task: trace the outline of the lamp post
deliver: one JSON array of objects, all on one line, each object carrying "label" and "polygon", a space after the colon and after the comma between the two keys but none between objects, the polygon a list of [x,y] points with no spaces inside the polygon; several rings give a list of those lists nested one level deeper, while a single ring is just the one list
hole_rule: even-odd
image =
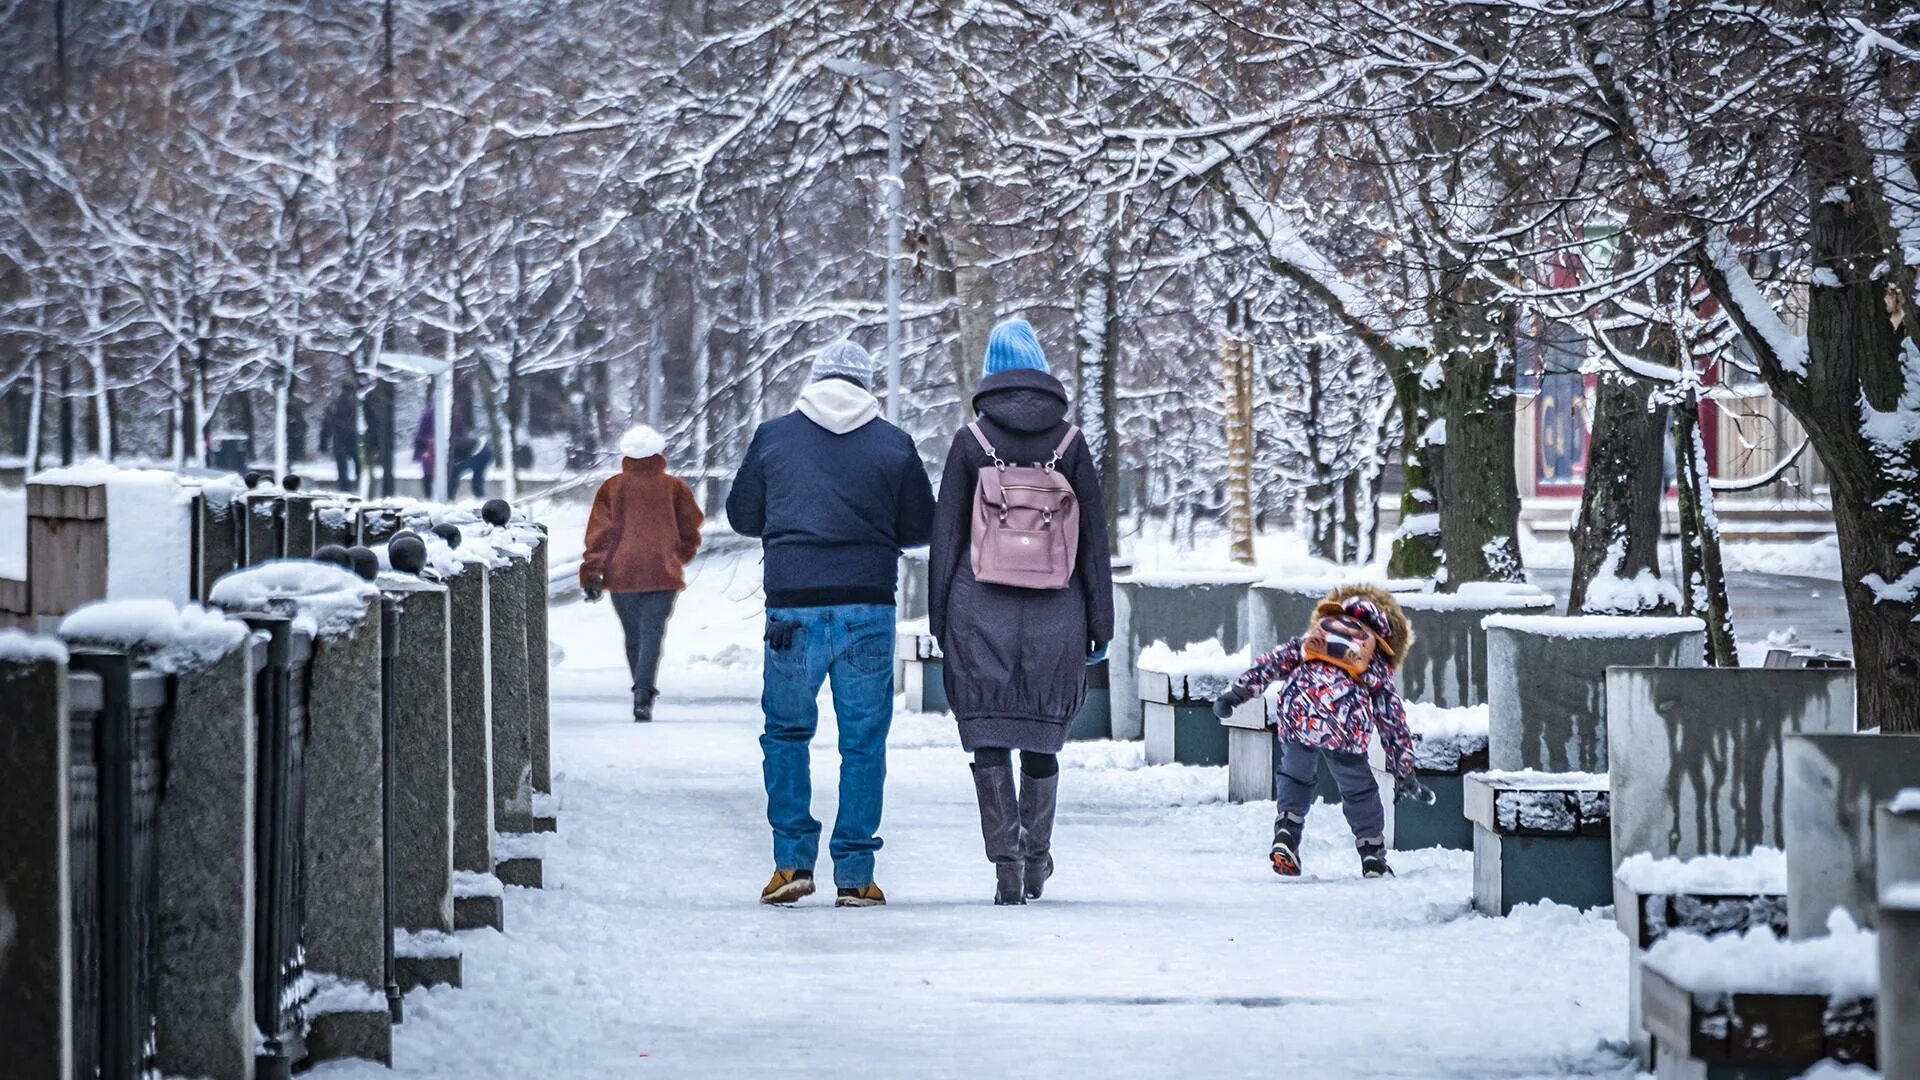
[{"label": "lamp post", "polygon": [[890,423],[899,424],[903,394],[901,368],[900,264],[903,242],[903,150],[902,137],[903,117],[901,88],[903,80],[898,71],[864,62],[834,58],[824,62],[828,69],[845,77],[875,81],[886,87],[887,95],[888,174],[887,179],[887,255],[886,278],[887,342],[886,353],[887,391],[884,415]]}]

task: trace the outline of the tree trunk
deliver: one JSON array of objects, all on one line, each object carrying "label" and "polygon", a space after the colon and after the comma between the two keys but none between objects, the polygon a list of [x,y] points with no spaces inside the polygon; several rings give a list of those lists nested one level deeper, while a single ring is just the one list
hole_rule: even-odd
[{"label": "tree trunk", "polygon": [[1120,291],[1118,225],[1110,219],[1114,200],[1109,200],[1108,230],[1100,263],[1080,296],[1078,397],[1079,422],[1098,470],[1104,501],[1108,511],[1106,524],[1110,546],[1118,550],[1119,456],[1117,449],[1117,370],[1120,357],[1120,336],[1123,330]]},{"label": "tree trunk", "polygon": [[1597,400],[1588,449],[1586,475],[1581,504],[1573,532],[1573,573],[1568,605],[1569,613],[1638,614],[1662,609],[1658,606],[1627,609],[1588,602],[1588,590],[1597,576],[1607,573],[1630,581],[1645,571],[1659,578],[1660,509],[1664,492],[1664,458],[1662,447],[1668,409],[1653,403],[1653,384],[1616,370],[1605,370],[1598,377]]},{"label": "tree trunk", "polygon": [[1720,544],[1720,535],[1699,419],[1699,396],[1697,387],[1690,387],[1673,406],[1673,443],[1676,464],[1682,564],[1682,612],[1702,618],[1707,627],[1706,662],[1713,667],[1739,667],[1739,662]]},{"label": "tree trunk", "polygon": [[1400,449],[1403,483],[1400,501],[1400,527],[1394,538],[1388,565],[1388,575],[1397,578],[1430,578],[1438,576],[1444,561],[1436,495],[1438,479],[1434,465],[1419,438],[1434,418],[1430,409],[1430,395],[1421,378],[1430,356],[1424,349],[1401,348],[1388,356],[1388,368],[1402,422]]},{"label": "tree trunk", "polygon": [[1418,434],[1428,452],[1439,451],[1438,513],[1444,560],[1441,588],[1449,593],[1468,581],[1524,581],[1523,566],[1517,540],[1519,498],[1514,464],[1515,400],[1512,384],[1509,309],[1495,306],[1490,285],[1475,281],[1449,287],[1436,307],[1435,348],[1444,373],[1435,395],[1444,431]]}]

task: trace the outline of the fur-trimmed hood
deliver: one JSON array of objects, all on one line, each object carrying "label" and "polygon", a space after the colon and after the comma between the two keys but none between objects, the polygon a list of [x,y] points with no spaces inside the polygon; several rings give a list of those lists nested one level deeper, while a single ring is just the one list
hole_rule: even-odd
[{"label": "fur-trimmed hood", "polygon": [[1397,670],[1416,639],[1411,624],[1403,609],[1386,590],[1371,585],[1344,585],[1334,589],[1316,605],[1312,618],[1314,622],[1332,615],[1345,614],[1361,621],[1379,636],[1387,648],[1389,665]]}]

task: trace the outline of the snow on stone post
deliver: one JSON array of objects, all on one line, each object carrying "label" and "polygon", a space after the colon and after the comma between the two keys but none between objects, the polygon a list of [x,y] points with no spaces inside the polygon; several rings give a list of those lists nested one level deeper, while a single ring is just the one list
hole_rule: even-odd
[{"label": "snow on stone post", "polygon": [[1489,642],[1490,767],[1494,770],[1538,770],[1550,772],[1604,772],[1608,766],[1606,719],[1606,670],[1618,666],[1701,667],[1706,629],[1698,619],[1588,616],[1493,615],[1482,620]]},{"label": "snow on stone post", "polygon": [[1141,573],[1115,580],[1115,636],[1110,648],[1108,667],[1112,710],[1112,737],[1118,740],[1143,738],[1144,710],[1138,690],[1136,657],[1140,649],[1158,640],[1175,650],[1213,640],[1229,653],[1249,645],[1248,591],[1259,575],[1244,568],[1163,573]]},{"label": "snow on stone post", "polygon": [[[70,894],[68,713],[70,704],[66,649],[53,639],[29,636],[17,631],[0,631],[0,695],[8,704],[0,718],[0,844],[0,1039],[8,1070],[22,1076],[66,1077],[72,1074],[74,965]],[[101,687],[96,676],[75,676],[76,692],[98,698]]]},{"label": "snow on stone post", "polygon": [[265,611],[288,615],[313,633],[304,760],[305,817],[302,841],[306,899],[305,962],[316,986],[308,1048],[314,1062],[352,1057],[391,1063],[391,1020],[383,991],[389,934],[385,909],[385,854],[382,806],[385,768],[381,692],[381,624],[376,588],[341,568],[310,563],[276,562],[238,572],[216,583],[211,600],[229,611]]},{"label": "snow on stone post", "polygon": [[1646,853],[1655,857],[1744,856],[1757,847],[1780,847],[1782,834],[1783,742],[1792,733],[1843,733],[1855,730],[1854,671],[1847,669],[1676,668],[1613,667],[1606,674],[1607,761],[1613,791],[1613,855],[1616,866],[1631,855]]},{"label": "snow on stone post", "polygon": [[403,528],[402,513],[397,507],[383,504],[360,504],[359,509],[359,523],[360,543],[369,546],[383,544]]},{"label": "snow on stone post", "polygon": [[344,496],[316,500],[312,508],[313,546],[315,550],[327,546],[353,547],[360,543],[358,517],[355,501]]},{"label": "snow on stone post", "polygon": [[452,731],[450,714],[449,589],[444,585],[394,573],[381,577],[379,587],[396,610],[397,652],[393,668],[396,729],[396,784],[392,830],[397,890],[393,905],[397,935],[396,964],[403,989],[436,983],[460,984],[461,956],[449,937],[454,929]]},{"label": "snow on stone post", "polygon": [[317,547],[315,511],[321,501],[313,495],[289,491],[283,497],[284,504],[282,550],[285,557],[306,559],[310,558]]},{"label": "snow on stone post", "polygon": [[[548,583],[550,542],[545,526],[529,524],[521,530],[530,543],[531,553],[528,574],[526,633],[531,782],[535,792],[552,793],[549,668]],[[535,814],[543,827],[553,819]]]},{"label": "snow on stone post", "polygon": [[276,490],[251,491],[244,497],[245,515],[245,565],[255,566],[273,559],[285,557],[286,500],[284,495]]},{"label": "snow on stone post", "polygon": [[1878,1063],[1884,1077],[1920,1076],[1920,778],[1915,778],[1915,786],[1905,790],[1877,812],[1877,873],[1879,937]]},{"label": "snow on stone post", "polygon": [[1826,934],[1830,912],[1840,908],[1860,926],[1874,926],[1876,911],[1875,808],[1920,781],[1920,737],[1871,733],[1847,734],[1797,734],[1786,737],[1783,840],[1787,855],[1790,934],[1797,940]]},{"label": "snow on stone post", "polygon": [[92,604],[67,617],[60,631],[70,646],[126,650],[147,668],[170,678],[172,704],[163,751],[165,781],[154,820],[158,896],[155,1000],[157,1063],[164,1074],[225,1079],[251,1076],[254,1064],[253,979],[255,899],[255,840],[256,730],[254,718],[254,675],[264,655],[241,622],[190,604],[184,612],[161,599]]},{"label": "snow on stone post", "polygon": [[450,688],[456,927],[462,929],[485,927],[503,929],[498,883],[494,877],[494,807],[491,726],[491,668],[489,562],[496,556],[482,541],[472,549],[484,552],[479,562],[459,561],[448,572],[451,671],[453,676]]}]

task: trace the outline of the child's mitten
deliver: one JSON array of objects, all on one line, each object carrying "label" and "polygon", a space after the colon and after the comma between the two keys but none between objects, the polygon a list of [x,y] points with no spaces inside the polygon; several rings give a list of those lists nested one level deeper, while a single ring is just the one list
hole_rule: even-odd
[{"label": "child's mitten", "polygon": [[1217,717],[1224,720],[1230,717],[1239,706],[1252,699],[1254,694],[1237,683],[1230,686],[1213,701],[1212,710]]},{"label": "child's mitten", "polygon": [[1395,791],[1395,801],[1415,801],[1428,806],[1434,805],[1437,800],[1437,793],[1417,779],[1415,775],[1396,778]]}]

